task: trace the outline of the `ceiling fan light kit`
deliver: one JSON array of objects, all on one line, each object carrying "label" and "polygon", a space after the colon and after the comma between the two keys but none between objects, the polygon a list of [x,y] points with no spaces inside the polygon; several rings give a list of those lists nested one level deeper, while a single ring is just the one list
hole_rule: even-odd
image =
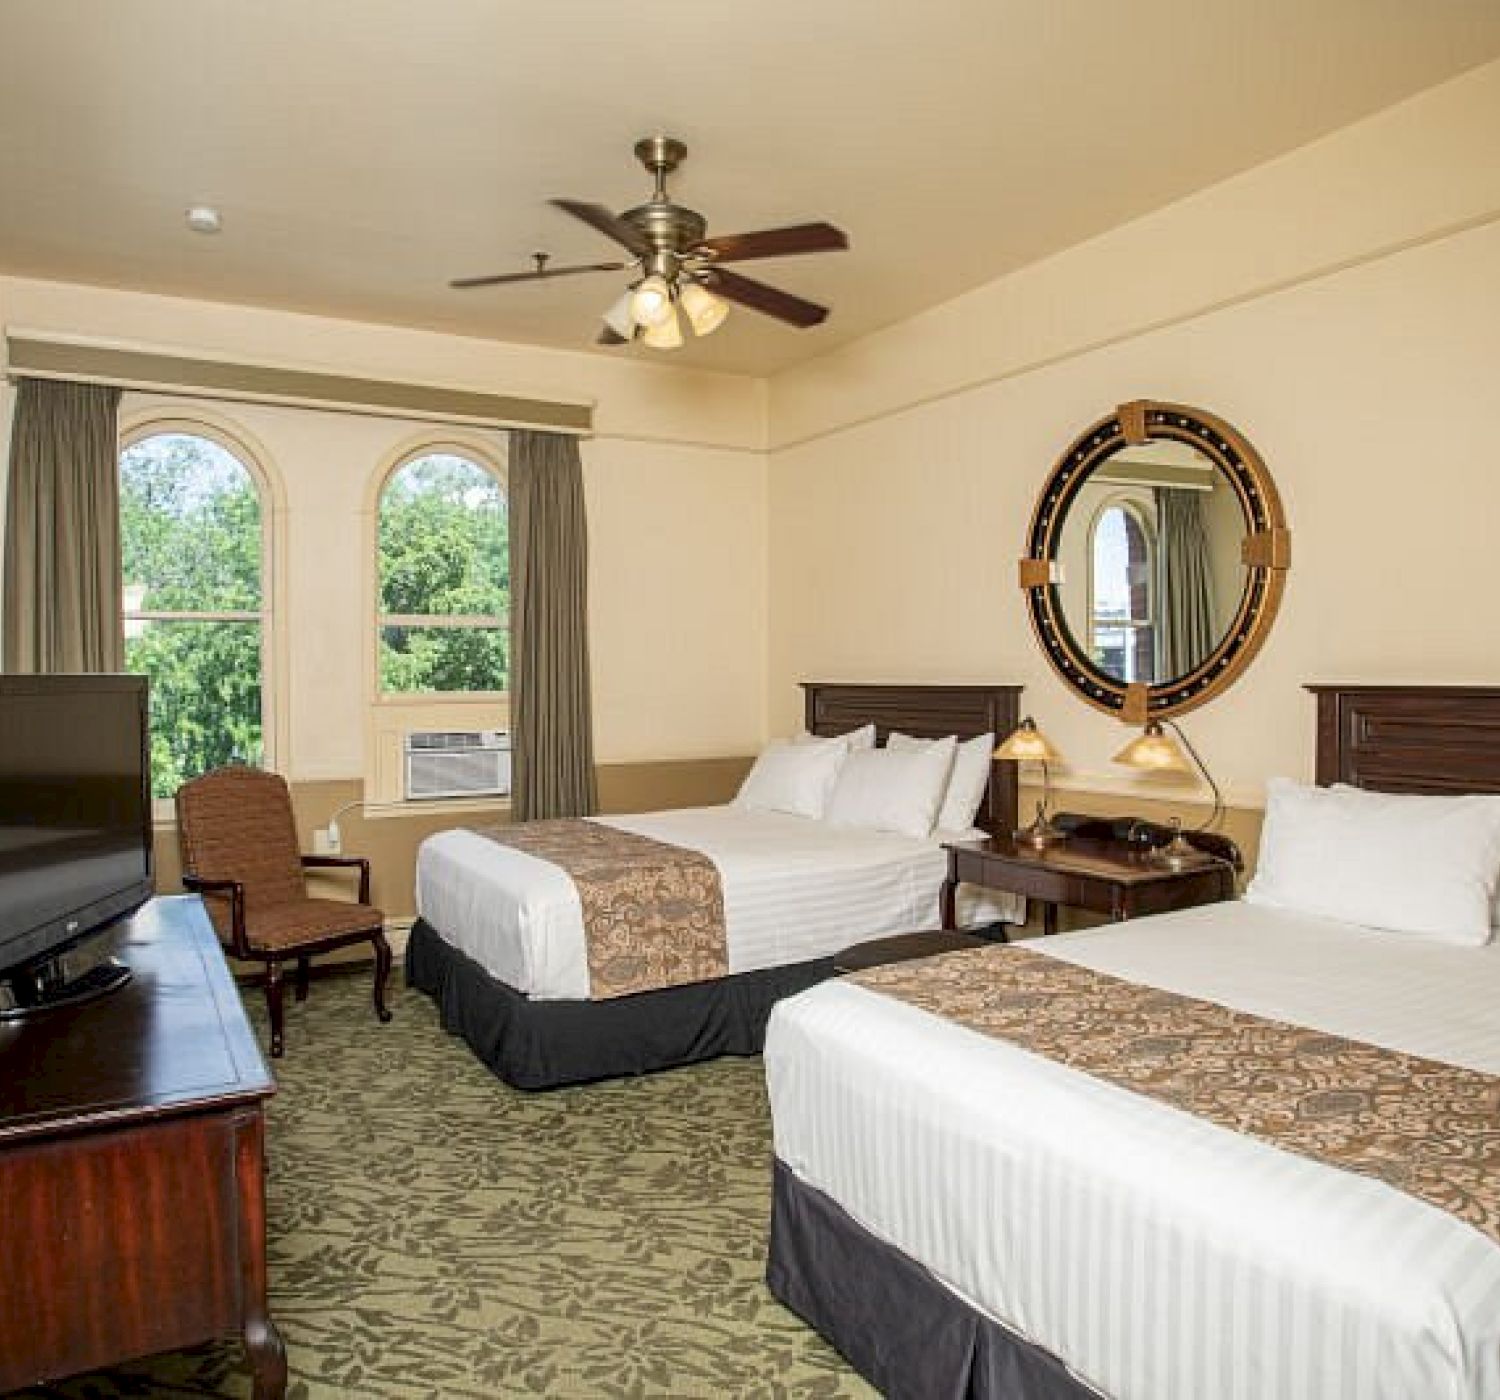
[{"label": "ceiling fan light kit", "polygon": [[637,325],[646,330],[665,324],[673,315],[671,287],[665,278],[658,274],[652,274],[643,280],[634,290],[630,306],[631,314]]},{"label": "ceiling fan light kit", "polygon": [[682,311],[687,317],[695,335],[701,338],[710,334],[721,326],[729,314],[729,304],[696,282],[688,282],[681,288],[680,297]]},{"label": "ceiling fan light kit", "polygon": [[679,317],[675,307],[669,301],[667,319],[645,329],[641,336],[642,343],[653,349],[673,349],[680,348],[684,341]]},{"label": "ceiling fan light kit", "polygon": [[551,203],[627,249],[634,261],[550,268],[546,254],[535,254],[535,271],[460,279],[449,284],[461,289],[549,279],[579,273],[629,270],[634,280],[604,314],[599,343],[616,346],[637,340],[654,349],[676,349],[684,343],[681,320],[685,317],[695,336],[710,335],[724,323],[732,302],[799,328],[815,326],[827,318],[827,308],[719,266],[727,262],[847,249],[848,237],[832,224],[819,222],[710,238],[704,216],[669,199],[665,180],[687,155],[687,147],[677,139],[660,135],[637,141],[634,153],[654,178],[654,192],[647,202],[617,215],[601,205],[556,198]]},{"label": "ceiling fan light kit", "polygon": [[628,287],[606,312],[603,318],[605,324],[622,342],[627,341],[634,335],[637,328],[632,312],[634,289]]}]

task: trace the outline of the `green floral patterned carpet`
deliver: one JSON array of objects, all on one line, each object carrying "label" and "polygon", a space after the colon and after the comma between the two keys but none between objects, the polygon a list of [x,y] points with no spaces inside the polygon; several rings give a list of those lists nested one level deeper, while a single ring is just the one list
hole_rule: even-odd
[{"label": "green floral patterned carpet", "polygon": [[[342,975],[315,982],[308,1004],[288,1008],[287,1049],[271,1114],[269,1210],[272,1313],[289,1347],[292,1400],[332,1397],[841,1397],[873,1394],[818,1337],[774,1301],[762,1282],[770,1184],[770,1136],[760,1060],[724,1060],[645,1078],[529,1096],[506,1088],[440,1028],[429,1000],[405,989],[394,999],[395,1021],[382,1028],[368,1011],[368,978]],[[248,1396],[237,1347],[217,1344],[24,1393],[28,1397]],[[261,1026],[258,996],[246,993]]]}]

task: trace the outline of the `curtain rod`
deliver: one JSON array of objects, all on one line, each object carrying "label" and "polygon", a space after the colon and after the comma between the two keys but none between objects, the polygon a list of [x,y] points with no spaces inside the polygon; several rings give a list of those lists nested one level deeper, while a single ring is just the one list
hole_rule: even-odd
[{"label": "curtain rod", "polygon": [[489,394],[475,391],[217,358],[204,358],[145,347],[6,329],[7,375],[12,380],[32,378],[108,384],[128,390],[281,405],[483,427],[537,429],[578,436],[592,436],[592,404]]}]

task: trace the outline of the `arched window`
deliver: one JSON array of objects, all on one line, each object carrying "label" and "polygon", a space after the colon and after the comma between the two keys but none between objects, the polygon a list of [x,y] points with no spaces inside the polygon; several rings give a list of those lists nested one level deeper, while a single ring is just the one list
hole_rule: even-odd
[{"label": "arched window", "polygon": [[498,471],[456,449],[432,448],[406,459],[387,479],[378,503],[378,647],[380,688],[387,693],[492,693],[508,691],[510,574],[507,499]]},{"label": "arched window", "polygon": [[150,680],[153,790],[156,797],[170,797],[183,782],[225,762],[266,762],[267,622],[265,516],[260,478],[243,458],[215,433],[176,427],[145,431],[127,440],[120,457],[120,507],[126,659],[129,671],[145,674]]},{"label": "arched window", "polygon": [[1152,683],[1154,679],[1154,642],[1152,632],[1153,547],[1151,532],[1138,510],[1127,502],[1117,501],[1106,505],[1095,518],[1090,543],[1092,653],[1095,661],[1107,674],[1127,683]]}]

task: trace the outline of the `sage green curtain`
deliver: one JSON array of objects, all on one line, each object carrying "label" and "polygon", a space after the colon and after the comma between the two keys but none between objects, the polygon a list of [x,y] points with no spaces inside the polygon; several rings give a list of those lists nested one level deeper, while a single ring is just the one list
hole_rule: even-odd
[{"label": "sage green curtain", "polygon": [[24,378],[17,394],[8,477],[4,564],[3,662],[6,672],[119,672],[124,666],[121,591],[117,418],[120,390],[116,387]]},{"label": "sage green curtain", "polygon": [[1189,673],[1205,660],[1218,643],[1211,552],[1202,495],[1199,491],[1157,487],[1154,492],[1157,520],[1157,543],[1155,593],[1156,676],[1159,682],[1167,682]]},{"label": "sage green curtain", "polygon": [[597,810],[587,626],[587,532],[581,464],[577,438],[568,435],[513,430],[509,463],[509,523],[511,547],[511,642],[512,812],[515,820],[581,817]]}]

